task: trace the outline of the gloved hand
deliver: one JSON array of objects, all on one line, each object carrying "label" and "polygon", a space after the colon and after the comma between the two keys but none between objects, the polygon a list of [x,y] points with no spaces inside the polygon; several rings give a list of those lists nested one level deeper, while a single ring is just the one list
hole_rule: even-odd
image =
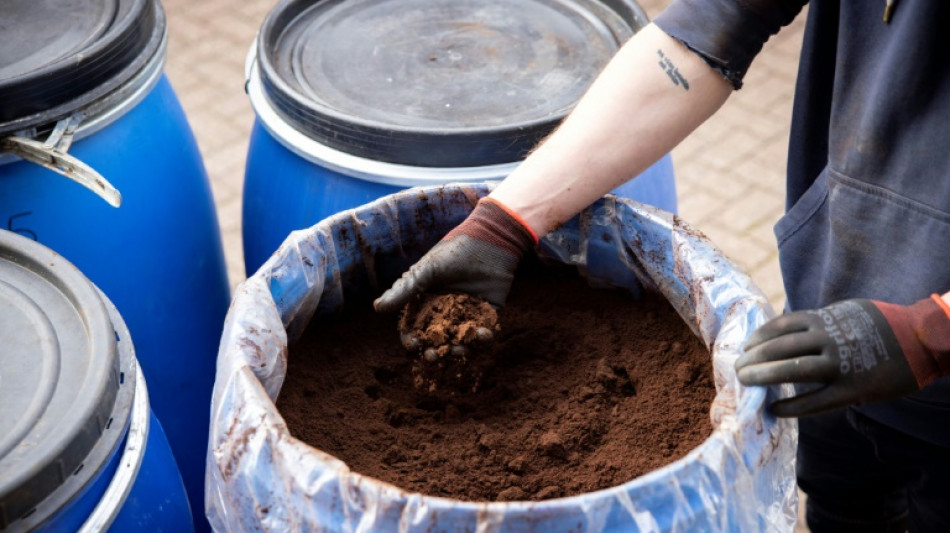
[{"label": "gloved hand", "polygon": [[822,383],[821,388],[772,403],[771,410],[775,416],[789,417],[813,414],[847,405],[892,399],[918,390],[949,370],[950,330],[950,309],[936,295],[910,306],[903,306],[863,299],[845,300],[817,310],[799,311],[775,318],[752,333],[744,346],[745,353],[736,362],[738,378],[744,385],[766,385],[782,383]]},{"label": "gloved hand", "polygon": [[487,197],[480,200],[471,214],[416,263],[388,290],[374,302],[375,310],[382,312],[394,312],[400,310],[414,295],[425,292],[462,292],[483,298],[498,309],[504,305],[514,277],[514,273],[524,253],[537,245],[538,238],[519,217],[494,199]]}]

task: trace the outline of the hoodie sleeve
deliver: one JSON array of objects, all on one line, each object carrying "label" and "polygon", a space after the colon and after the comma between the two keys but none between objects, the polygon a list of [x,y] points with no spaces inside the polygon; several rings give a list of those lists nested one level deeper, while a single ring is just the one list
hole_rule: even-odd
[{"label": "hoodie sleeve", "polygon": [[655,18],[654,23],[663,31],[702,57],[710,66],[724,75],[737,90],[741,87],[743,78],[753,60],[768,39],[783,27],[791,23],[808,0],[676,0]]},{"label": "hoodie sleeve", "polygon": [[881,302],[874,302],[882,312],[892,329],[915,377],[919,387],[923,388],[939,378],[950,376],[950,306],[936,293],[929,298],[921,300],[910,306],[903,306]]}]

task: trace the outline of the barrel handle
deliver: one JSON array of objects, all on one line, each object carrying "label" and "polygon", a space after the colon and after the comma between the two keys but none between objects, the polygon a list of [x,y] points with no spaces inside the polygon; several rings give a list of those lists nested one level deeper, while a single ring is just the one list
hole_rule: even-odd
[{"label": "barrel handle", "polygon": [[120,207],[122,200],[121,193],[100,174],[89,166],[67,152],[72,142],[74,134],[83,116],[77,113],[58,122],[44,143],[24,137],[12,136],[0,139],[0,151],[8,152],[25,160],[42,166],[77,182],[98,195],[113,207]]}]

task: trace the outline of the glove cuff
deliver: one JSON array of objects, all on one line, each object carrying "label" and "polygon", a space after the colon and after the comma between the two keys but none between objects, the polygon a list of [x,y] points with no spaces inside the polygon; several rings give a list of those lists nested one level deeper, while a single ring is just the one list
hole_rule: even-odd
[{"label": "glove cuff", "polygon": [[918,384],[922,388],[941,377],[950,375],[950,312],[937,294],[930,298],[924,299],[909,306],[904,306],[876,301],[872,301],[884,316],[894,333]]},{"label": "glove cuff", "polygon": [[514,254],[518,258],[537,244],[538,240],[533,231],[513,212],[494,199],[486,197],[480,200],[470,215],[458,226],[446,235],[443,240],[447,240],[460,235],[467,235],[477,240],[485,242]]}]

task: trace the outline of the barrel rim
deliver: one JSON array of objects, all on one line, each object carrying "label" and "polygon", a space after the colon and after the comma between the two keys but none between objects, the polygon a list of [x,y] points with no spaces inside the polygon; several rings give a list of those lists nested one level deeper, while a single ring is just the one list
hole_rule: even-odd
[{"label": "barrel rim", "polygon": [[118,311],[103,293],[103,298],[107,303],[114,324],[130,342],[119,348],[131,363],[127,375],[133,374],[134,392],[124,444],[118,467],[99,502],[84,522],[78,533],[96,533],[108,530],[118,515],[131,491],[146,455],[150,426],[150,417],[151,411],[146,382],[134,354],[134,348],[128,328]]},{"label": "barrel rim", "polygon": [[338,150],[322,143],[296,128],[277,113],[264,91],[255,59],[257,50],[256,44],[251,46],[248,57],[245,88],[258,122],[272,137],[289,150],[307,161],[347,176],[370,182],[403,187],[411,187],[421,185],[438,185],[448,181],[475,182],[504,179],[520,162],[505,163],[481,166],[431,167],[407,165],[374,160]]}]

